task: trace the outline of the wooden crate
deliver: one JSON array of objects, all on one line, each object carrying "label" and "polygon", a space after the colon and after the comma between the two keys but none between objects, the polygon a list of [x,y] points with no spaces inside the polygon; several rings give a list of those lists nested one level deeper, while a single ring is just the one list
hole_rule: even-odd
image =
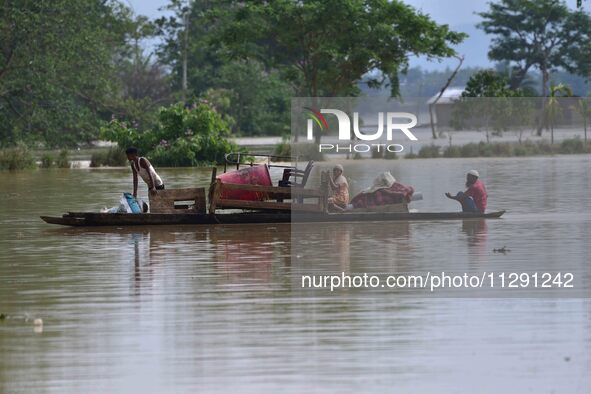
[{"label": "wooden crate", "polygon": [[185,188],[181,189],[176,189],[158,190],[155,195],[150,194],[149,197],[151,213],[206,213],[206,209],[205,188]]}]

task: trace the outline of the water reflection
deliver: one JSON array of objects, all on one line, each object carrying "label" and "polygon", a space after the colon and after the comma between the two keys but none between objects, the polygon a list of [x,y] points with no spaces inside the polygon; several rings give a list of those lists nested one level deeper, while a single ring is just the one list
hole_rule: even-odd
[{"label": "water reflection", "polygon": [[411,226],[410,222],[402,222],[338,223],[317,223],[312,226],[304,224],[292,224],[291,244],[294,249],[292,254],[299,270],[303,272],[331,274],[361,272],[387,272],[398,269],[412,248],[411,231]]},{"label": "water reflection", "polygon": [[290,224],[269,225],[236,226],[232,225],[204,226],[165,226],[137,227],[55,228],[44,231],[47,235],[71,237],[76,239],[91,238],[107,238],[109,244],[116,247],[117,251],[123,255],[130,256],[127,260],[133,269],[133,286],[135,295],[139,295],[142,288],[148,289],[159,266],[167,264],[195,259],[197,263],[203,260],[214,263],[219,285],[248,286],[254,283],[271,283],[274,269],[285,269],[291,266]]},{"label": "water reflection", "polygon": [[215,259],[219,272],[223,275],[220,279],[224,284],[242,287],[254,283],[270,283],[273,275],[274,266],[281,272],[282,268],[289,267],[291,250],[289,243],[290,235],[290,226],[285,224],[253,226],[243,228],[239,226],[218,226],[209,228],[209,241],[215,252]]},{"label": "water reflection", "polygon": [[469,251],[474,253],[477,257],[479,261],[483,261],[488,251],[487,250],[488,228],[487,221],[483,219],[478,219],[474,220],[462,220],[462,232],[466,235]]}]

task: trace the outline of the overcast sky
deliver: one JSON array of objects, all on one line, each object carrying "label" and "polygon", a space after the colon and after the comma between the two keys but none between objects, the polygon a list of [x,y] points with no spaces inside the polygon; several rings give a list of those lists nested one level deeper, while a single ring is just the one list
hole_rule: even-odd
[{"label": "overcast sky", "polygon": [[[464,66],[490,66],[487,55],[490,40],[487,35],[474,26],[481,18],[474,13],[486,10],[489,0],[406,0],[405,2],[429,15],[439,23],[448,24],[454,30],[469,33],[469,38],[456,48],[459,53],[465,55]],[[168,0],[123,0],[132,7],[135,13],[145,15],[151,18],[155,18],[163,14],[158,9],[167,4]],[[426,69],[443,69],[448,66],[454,68],[458,61],[452,59],[446,60],[441,63],[429,62],[423,59],[411,59],[411,65],[419,65]],[[566,0],[573,7],[577,0]]]}]

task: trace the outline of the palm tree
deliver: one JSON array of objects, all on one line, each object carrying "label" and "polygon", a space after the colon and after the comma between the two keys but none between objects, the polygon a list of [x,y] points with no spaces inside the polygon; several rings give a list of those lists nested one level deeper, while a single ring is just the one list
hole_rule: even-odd
[{"label": "palm tree", "polygon": [[550,125],[551,135],[551,144],[554,144],[554,123],[557,117],[562,114],[562,108],[560,104],[559,97],[568,97],[572,96],[572,90],[570,86],[561,83],[557,85],[551,84],[549,92],[544,110],[545,116],[548,121]]},{"label": "palm tree", "polygon": [[576,107],[577,110],[581,116],[583,121],[584,133],[584,141],[587,142],[587,126],[589,119],[591,116],[591,106],[588,101],[582,98],[578,100],[578,104]]}]

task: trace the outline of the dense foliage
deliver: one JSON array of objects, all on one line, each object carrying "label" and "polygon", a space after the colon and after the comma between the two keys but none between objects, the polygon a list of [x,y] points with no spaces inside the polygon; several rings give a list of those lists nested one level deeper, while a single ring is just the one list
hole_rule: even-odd
[{"label": "dense foliage", "polygon": [[191,2],[189,6],[182,0],[171,0],[167,8],[171,12],[170,16],[157,19],[155,23],[158,34],[162,41],[157,51],[159,59],[171,69],[172,84],[181,99],[185,100],[190,97],[205,97],[227,115],[233,135],[281,135],[289,132],[289,99],[294,94],[287,82],[283,80],[276,70],[265,67],[262,63],[254,59],[231,58],[224,44],[220,39],[223,30],[231,24],[236,10],[237,2],[222,0],[213,0],[205,2]]},{"label": "dense foliage", "polygon": [[[283,0],[270,2],[258,1],[217,0],[186,3],[180,0],[171,0],[168,7],[174,14],[156,21],[160,34],[165,40],[159,51],[160,58],[172,68],[176,86],[184,97],[191,95],[202,96],[207,92],[223,90],[231,104],[227,109],[234,122],[232,129],[234,133],[251,135],[264,134],[283,134],[288,132],[289,98],[293,96],[319,96],[358,95],[357,84],[368,71],[378,69],[389,78],[392,93],[398,94],[398,72],[406,69],[410,54],[444,57],[455,54],[450,45],[461,41],[465,35],[450,31],[446,25],[438,25],[429,17],[398,1],[354,0],[343,1],[309,0],[305,1]],[[385,85],[386,78],[381,77],[367,81],[372,88]]]},{"label": "dense foliage", "polygon": [[524,96],[520,88],[512,89],[510,88],[508,79],[494,70],[481,70],[472,75],[467,82],[461,97],[517,97]]},{"label": "dense foliage", "polygon": [[13,170],[33,168],[37,165],[31,152],[24,146],[20,145],[12,148],[0,149],[0,170]]},{"label": "dense foliage", "polygon": [[154,164],[162,166],[193,166],[212,163],[223,163],[225,154],[238,150],[238,147],[227,139],[229,132],[228,125],[216,111],[204,101],[191,106],[186,106],[181,103],[160,109],[158,120],[153,128],[142,132],[125,122],[114,119],[106,126],[101,129],[101,138],[115,142],[122,148],[133,146],[138,148],[141,154],[147,156]]},{"label": "dense foliage", "polygon": [[[33,147],[62,147],[88,144],[97,138],[100,126],[114,114],[141,122],[150,111],[155,112],[154,100],[160,105],[168,87],[160,82],[165,80],[161,70],[143,56],[138,49],[144,36],[150,34],[146,18],[134,19],[131,11],[117,0],[75,0],[29,1],[5,0],[0,8],[0,120],[3,126],[0,130],[0,146],[10,146],[22,142]],[[145,91],[136,93],[140,85]]]},{"label": "dense foliage", "polygon": [[496,135],[510,128],[523,130],[529,127],[534,127],[536,100],[524,97],[525,93],[521,88],[511,89],[509,82],[509,78],[504,74],[491,69],[475,72],[468,81],[459,101],[454,103],[452,125],[457,129],[469,128],[484,129],[487,133],[487,140],[489,136],[488,131],[493,130]]},{"label": "dense foliage", "polygon": [[511,80],[511,88],[518,88],[528,71],[533,68],[538,68],[542,75],[542,95],[547,95],[550,71],[560,68],[576,74],[587,76],[591,73],[591,65],[589,61],[591,50],[588,44],[591,38],[591,18],[583,9],[570,10],[564,0],[500,0],[489,4],[489,10],[478,14],[484,19],[479,25],[486,33],[495,35],[489,53],[490,60],[510,61],[514,71]]},{"label": "dense foliage", "polygon": [[3,126],[0,130],[0,145],[11,145],[21,141],[31,143],[40,141],[52,146],[73,144],[90,141],[96,134],[92,132],[98,128],[100,114],[96,104],[102,101],[113,87],[108,75],[112,72],[113,49],[124,39],[121,22],[123,9],[116,4],[92,0],[20,1],[6,0],[0,8],[0,119]]},{"label": "dense foliage", "polygon": [[[216,109],[228,135],[286,135],[289,131],[290,98],[296,96],[345,96],[365,94],[398,95],[409,97],[433,96],[443,85],[451,73],[408,69],[409,56],[420,55],[436,59],[455,55],[454,46],[466,36],[435,22],[427,15],[398,0],[290,0],[264,1],[214,0],[202,1],[168,0],[166,16],[155,20],[133,14],[125,2],[118,0],[74,0],[30,1],[4,0],[0,12],[0,147],[58,148],[90,145],[99,138],[99,130],[114,117],[108,128],[132,129],[138,135],[151,135],[165,127],[158,108],[178,101],[185,103],[204,98]],[[507,78],[506,92],[493,92],[495,96],[505,97],[519,87],[525,96],[538,94],[531,84],[544,85],[543,92],[548,94],[550,82],[571,84],[575,95],[585,96],[590,88],[583,80],[591,71],[589,39],[591,30],[590,18],[582,9],[572,11],[563,0],[497,0],[482,14],[481,28],[495,36],[490,52],[491,59],[504,62],[495,77]],[[155,139],[154,146],[144,146],[155,157],[163,157],[176,150],[183,154],[182,164],[211,160],[212,153],[185,147],[182,139],[168,148]],[[464,85],[478,69],[459,70],[453,85]],[[120,153],[113,152],[96,158],[97,163],[120,161]],[[478,83],[489,88],[496,83],[480,73]],[[45,164],[54,166],[57,158],[46,157]],[[203,141],[204,150],[219,151]],[[483,90],[475,95],[489,94]]]},{"label": "dense foliage", "polygon": [[279,71],[284,79],[292,84],[297,95],[314,97],[323,96],[343,96],[356,95],[358,81],[370,71],[377,69],[381,71],[381,76],[367,80],[371,87],[383,86],[388,76],[392,96],[399,96],[398,72],[407,68],[409,55],[425,55],[432,58],[448,57],[456,54],[451,46],[462,41],[466,34],[450,31],[447,25],[438,25],[431,18],[398,0],[389,1],[367,0],[310,0],[304,1],[282,0],[271,2],[258,0],[247,2],[242,2],[232,21],[224,30],[224,42],[230,47],[232,56],[256,59]]}]

